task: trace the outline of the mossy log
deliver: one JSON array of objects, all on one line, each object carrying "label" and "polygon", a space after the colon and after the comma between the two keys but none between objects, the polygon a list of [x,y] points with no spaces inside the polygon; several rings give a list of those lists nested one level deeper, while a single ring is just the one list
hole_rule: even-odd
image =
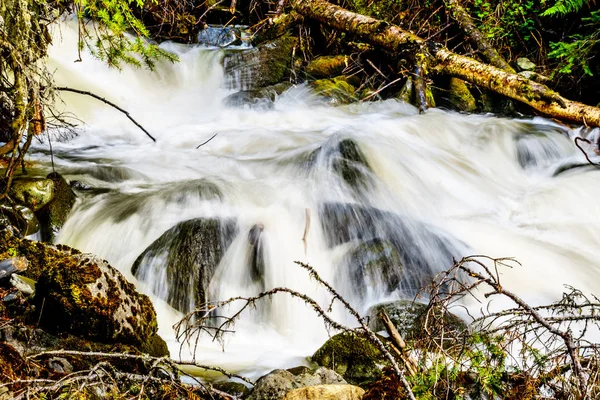
[{"label": "mossy log", "polygon": [[403,52],[414,55],[420,53],[425,54],[427,58],[423,64],[427,72],[447,75],[459,78],[476,85],[521,102],[548,116],[590,126],[600,127],[600,108],[590,106],[566,99],[545,85],[529,80],[521,76],[452,52],[440,44],[423,39],[411,32],[386,22],[352,12],[323,0],[293,0],[292,5],[297,12],[327,25],[335,29],[350,33],[375,45],[393,52]]}]

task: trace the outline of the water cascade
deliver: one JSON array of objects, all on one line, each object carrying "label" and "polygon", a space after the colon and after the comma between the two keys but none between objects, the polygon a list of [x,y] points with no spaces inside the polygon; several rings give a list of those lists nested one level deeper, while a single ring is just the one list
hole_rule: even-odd
[{"label": "water cascade", "polygon": [[[600,215],[598,173],[570,141],[574,135],[598,135],[598,131],[571,130],[542,118],[519,120],[479,115],[464,115],[433,109],[421,116],[412,106],[393,100],[332,107],[303,84],[290,88],[267,106],[226,106],[222,100],[242,87],[231,87],[243,74],[243,64],[235,68],[237,76],[226,76],[223,64],[224,49],[170,44],[162,45],[179,56],[179,64],[159,64],[154,72],[134,68],[112,69],[84,54],[84,62],[77,63],[76,28],[66,22],[57,27],[49,58],[58,83],[105,97],[125,108],[158,139],[155,144],[118,112],[90,98],[66,92],[59,105],[85,122],[75,132],[52,133],[54,167],[70,181],[78,181],[79,200],[56,241],[102,256],[152,298],[157,309],[161,335],[167,339],[172,355],[180,352],[171,326],[201,302],[253,295],[280,285],[308,294],[327,307],[331,298],[294,261],[308,262],[362,313],[375,303],[398,298],[413,298],[423,284],[463,255],[515,256],[523,266],[502,271],[503,284],[534,304],[558,299],[565,284],[600,294]],[[322,322],[301,302],[280,294],[244,316],[223,345],[202,339],[195,359],[249,373],[258,373],[277,367],[297,365],[329,336]],[[31,157],[51,169],[47,137],[36,145]],[[353,323],[341,309],[334,308],[333,316],[344,323]],[[191,358],[189,348],[181,356]]]}]

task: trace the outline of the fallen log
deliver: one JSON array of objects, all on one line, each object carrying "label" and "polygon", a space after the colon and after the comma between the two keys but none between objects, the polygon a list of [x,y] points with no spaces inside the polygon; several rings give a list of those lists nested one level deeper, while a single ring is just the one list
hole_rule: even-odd
[{"label": "fallen log", "polygon": [[386,22],[352,12],[323,0],[292,0],[291,4],[298,13],[336,29],[350,33],[375,45],[396,53],[403,52],[410,55],[425,54],[425,59],[421,64],[428,74],[443,74],[459,78],[476,85],[521,102],[550,117],[570,121],[589,126],[600,127],[600,108],[589,106],[579,102],[568,100],[546,86],[518,75],[452,52],[440,44],[423,39],[411,32]]}]

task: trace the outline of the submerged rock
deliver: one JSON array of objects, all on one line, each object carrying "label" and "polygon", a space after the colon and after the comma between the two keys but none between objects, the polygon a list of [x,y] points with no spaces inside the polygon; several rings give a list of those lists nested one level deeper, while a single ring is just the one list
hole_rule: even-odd
[{"label": "submerged rock", "polygon": [[[331,247],[350,242],[367,243],[363,251],[364,257],[371,256],[376,258],[377,247],[389,249],[378,257],[384,263],[379,263],[379,272],[395,279],[395,275],[401,275],[398,289],[413,294],[428,284],[437,273],[453,264],[453,258],[459,258],[458,249],[460,243],[432,226],[389,212],[370,207],[355,204],[333,203],[325,203],[320,208],[319,213],[321,225],[325,234],[327,245]],[[361,264],[361,253],[345,260],[356,260],[357,264],[347,268],[365,271],[365,265]],[[396,254],[400,261],[400,265],[395,264]],[[389,285],[387,289],[392,290],[393,286]],[[371,250],[367,251],[369,246],[371,242]]]},{"label": "submerged rock", "polygon": [[247,400],[280,400],[289,392],[295,389],[308,386],[336,384],[346,384],[345,380],[337,373],[327,368],[319,368],[315,371],[308,370],[295,375],[289,370],[275,370],[260,378],[255,385]]},{"label": "submerged rock", "polygon": [[343,332],[333,336],[320,348],[311,357],[312,361],[321,366],[332,369],[343,377],[347,381],[354,384],[359,384],[374,380],[381,376],[381,365],[385,365],[386,363],[380,350],[367,339],[352,332]]},{"label": "submerged rock", "polygon": [[368,187],[371,182],[370,174],[371,168],[364,155],[355,141],[351,139],[347,138],[334,142],[333,144],[327,143],[310,154],[307,163],[309,169],[314,167],[316,163],[323,163],[329,168],[352,189],[356,192],[362,193]]},{"label": "submerged rock", "polygon": [[247,90],[265,87],[279,83],[290,77],[290,73],[292,64],[292,52],[297,40],[297,39],[289,35],[285,35],[272,41],[266,42],[253,49],[230,51],[225,54],[224,61],[224,66],[227,84],[229,88],[241,90]]},{"label": "submerged rock", "polygon": [[140,281],[148,283],[156,295],[161,297],[180,312],[189,312],[197,305],[205,304],[209,300],[207,290],[211,279],[226,250],[238,231],[237,223],[234,219],[198,218],[182,222],[165,232],[142,253],[133,264],[132,272]]},{"label": "submerged rock", "polygon": [[40,325],[52,332],[67,332],[96,341],[125,343],[139,346],[148,341],[157,331],[157,323],[155,311],[149,298],[137,292],[132,284],[126,281],[122,275],[105,261],[91,254],[77,254],[63,253],[63,257],[42,272],[37,282],[34,302],[40,311]]},{"label": "submerged rock", "polygon": [[224,100],[224,104],[228,106],[233,106],[237,107],[245,105],[260,105],[268,107],[276,100],[278,96],[293,86],[290,82],[282,82],[262,88],[241,91],[227,96]]},{"label": "submerged rock", "polygon": [[68,183],[60,174],[53,172],[46,177],[53,181],[54,192],[53,193],[53,200],[45,207],[38,211],[37,215],[41,223],[42,240],[49,242],[53,242],[56,236],[66,221],[68,216],[76,201],[76,196]]},{"label": "submerged rock", "polygon": [[18,178],[13,181],[9,193],[12,199],[29,208],[35,212],[50,202],[54,197],[54,183],[52,179],[30,178]]}]

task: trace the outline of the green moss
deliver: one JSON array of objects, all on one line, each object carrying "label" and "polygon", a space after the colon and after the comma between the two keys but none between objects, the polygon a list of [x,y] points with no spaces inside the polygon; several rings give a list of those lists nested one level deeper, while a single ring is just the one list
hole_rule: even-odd
[{"label": "green moss", "polygon": [[322,56],[313,60],[306,66],[306,74],[314,78],[322,78],[340,75],[348,65],[350,61],[349,57],[344,55],[339,55],[335,56]]},{"label": "green moss", "polygon": [[471,93],[468,87],[464,81],[457,78],[451,78],[449,82],[449,92],[450,96],[449,100],[452,106],[456,109],[460,111],[467,112],[473,112],[477,109],[476,101],[474,97]]},{"label": "green moss", "polygon": [[53,182],[54,191],[53,192],[53,200],[45,207],[38,211],[37,215],[42,226],[42,240],[52,242],[64,224],[76,200],[76,196],[67,182],[59,173],[50,173],[47,178]]},{"label": "green moss", "polygon": [[347,104],[356,100],[356,90],[354,86],[348,82],[344,76],[339,76],[331,79],[322,79],[314,81],[310,85],[318,94],[327,98],[332,104]]},{"label": "green moss", "polygon": [[10,195],[13,200],[35,211],[36,211],[48,204],[54,197],[54,183],[51,179],[28,178],[20,178],[14,180],[10,189]]},{"label": "green moss", "polygon": [[312,361],[319,365],[332,369],[341,375],[350,383],[362,383],[374,380],[381,376],[381,370],[379,366],[386,363],[380,350],[367,339],[352,332],[343,332],[332,337],[319,349],[312,355]]}]

